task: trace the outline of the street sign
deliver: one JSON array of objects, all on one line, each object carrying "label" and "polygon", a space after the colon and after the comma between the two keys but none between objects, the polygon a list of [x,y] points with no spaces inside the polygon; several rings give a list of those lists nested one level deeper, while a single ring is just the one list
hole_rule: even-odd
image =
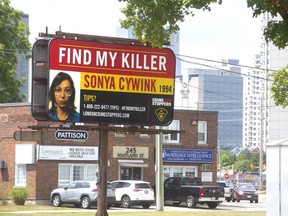
[{"label": "street sign", "polygon": [[[74,101],[75,110],[78,114],[71,118],[65,119],[65,121],[78,122],[108,123],[121,124],[160,125],[169,125],[173,119],[174,99],[175,65],[175,57],[173,51],[167,48],[154,48],[142,46],[136,46],[100,43],[83,41],[59,39],[52,39],[49,44],[49,70],[48,81],[50,95],[65,96]],[[60,89],[51,94],[51,91],[56,91],[56,86],[52,86],[54,80],[60,74],[68,74],[74,82],[75,90],[70,88],[68,90]],[[57,106],[56,102],[48,98],[47,105],[48,103],[47,111],[52,119],[59,121],[55,111]],[[69,107],[74,107],[72,103]],[[49,113],[54,110],[54,113]]]},{"label": "street sign", "polygon": [[228,173],[225,173],[224,176],[225,179],[229,179],[229,177],[230,177]]},{"label": "street sign", "polygon": [[70,140],[85,141],[88,137],[88,133],[87,131],[79,130],[57,130],[55,133],[55,138],[58,140]]}]

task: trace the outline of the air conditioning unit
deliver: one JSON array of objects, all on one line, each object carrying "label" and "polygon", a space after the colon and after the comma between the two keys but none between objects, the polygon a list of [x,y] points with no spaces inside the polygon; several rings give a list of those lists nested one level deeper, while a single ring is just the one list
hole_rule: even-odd
[{"label": "air conditioning unit", "polygon": [[4,169],[8,167],[7,166],[6,161],[2,160],[0,160],[0,169]]}]

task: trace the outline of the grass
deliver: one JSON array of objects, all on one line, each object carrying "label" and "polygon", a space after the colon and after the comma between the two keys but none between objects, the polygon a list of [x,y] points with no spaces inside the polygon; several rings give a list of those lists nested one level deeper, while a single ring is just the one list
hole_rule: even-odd
[{"label": "grass", "polygon": [[[79,208],[59,207],[47,206],[43,205],[26,205],[22,206],[10,204],[8,205],[0,205],[0,216],[29,216],[33,215],[38,216],[95,216],[97,209],[83,210]],[[124,210],[121,212],[113,212],[113,208],[107,212],[109,216],[136,216],[134,215],[141,216],[192,216],[190,215],[197,216],[232,216],[230,215],[237,216],[266,216],[266,212],[262,211],[263,212],[256,212],[234,211],[210,210],[203,210],[199,209],[199,211],[191,210],[187,209],[187,211],[164,211],[146,210],[134,212],[128,212]]]}]

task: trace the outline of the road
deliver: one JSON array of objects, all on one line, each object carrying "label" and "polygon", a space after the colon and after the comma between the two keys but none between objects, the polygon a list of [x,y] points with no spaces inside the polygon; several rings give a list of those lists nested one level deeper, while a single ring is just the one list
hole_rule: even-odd
[{"label": "road", "polygon": [[[225,201],[219,205],[216,209],[213,210],[218,211],[266,211],[266,194],[260,194],[259,197],[259,203],[251,203],[248,201],[243,200],[239,202],[229,202]],[[210,209],[209,209],[207,205],[197,205],[196,208],[187,208],[184,203],[178,207],[172,206],[164,206],[164,211],[214,211]],[[108,212],[125,211],[136,211],[134,212],[143,211],[154,211],[156,210],[156,206],[152,205],[149,209],[145,209],[145,210],[140,206],[134,206],[128,209],[111,207],[112,208],[108,210]]]}]

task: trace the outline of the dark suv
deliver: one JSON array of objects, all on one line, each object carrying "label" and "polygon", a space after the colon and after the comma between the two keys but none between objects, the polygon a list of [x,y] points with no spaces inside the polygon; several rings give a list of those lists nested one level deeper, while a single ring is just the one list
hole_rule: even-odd
[{"label": "dark suv", "polygon": [[234,201],[240,202],[240,200],[249,200],[251,204],[254,200],[255,203],[258,203],[258,194],[254,186],[250,183],[238,183],[234,188],[232,192],[232,202],[236,202]]}]

